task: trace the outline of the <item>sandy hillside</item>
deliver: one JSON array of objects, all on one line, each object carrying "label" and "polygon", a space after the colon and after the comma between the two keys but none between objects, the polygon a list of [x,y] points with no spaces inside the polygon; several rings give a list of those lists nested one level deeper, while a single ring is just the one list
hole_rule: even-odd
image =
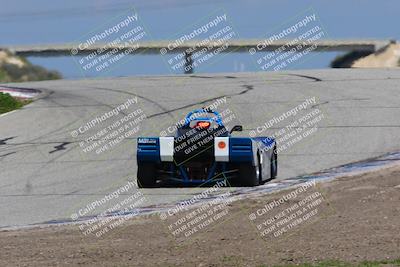
[{"label": "sandy hillside", "polygon": [[357,60],[353,63],[352,67],[355,68],[388,68],[399,67],[400,53],[400,44],[390,44],[389,46],[382,51],[379,51],[363,58]]}]

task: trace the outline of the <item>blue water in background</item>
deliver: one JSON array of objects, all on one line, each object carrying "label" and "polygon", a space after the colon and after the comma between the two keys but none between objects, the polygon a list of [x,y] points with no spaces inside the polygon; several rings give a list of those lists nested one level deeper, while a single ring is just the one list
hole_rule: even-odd
[{"label": "blue water in background", "polygon": [[[223,9],[233,24],[239,38],[265,38],[270,31],[307,9],[312,8],[318,16],[330,39],[400,39],[399,18],[400,2],[395,0],[375,1],[341,0],[331,1],[290,0],[272,1],[250,0],[245,1],[231,0],[205,0],[201,1],[167,0],[128,1],[124,0],[97,0],[75,1],[25,0],[9,1],[1,0],[0,19],[0,46],[11,44],[37,44],[74,43],[111,19],[122,14],[127,10],[134,7],[150,35],[150,40],[172,39],[182,30],[219,9]],[[117,76],[159,74],[172,74],[170,69],[160,55],[139,55],[130,57],[125,62],[114,67],[110,71],[98,73],[82,73],[74,58],[69,56],[64,57],[28,58],[32,62],[53,69],[59,70],[66,78],[79,78],[83,76]],[[221,57],[213,63],[195,70],[195,72],[221,72],[260,71],[247,53],[233,53]],[[293,66],[289,66],[289,69],[327,68],[331,60],[340,53],[333,52],[314,53]]]}]

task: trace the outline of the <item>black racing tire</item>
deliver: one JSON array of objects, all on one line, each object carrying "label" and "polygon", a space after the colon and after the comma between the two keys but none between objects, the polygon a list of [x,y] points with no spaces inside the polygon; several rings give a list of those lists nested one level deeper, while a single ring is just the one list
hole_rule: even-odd
[{"label": "black racing tire", "polygon": [[156,183],[156,165],[153,163],[139,163],[138,166],[137,175],[137,179],[138,187],[141,188],[150,188],[155,187]]},{"label": "black racing tire", "polygon": [[263,173],[263,166],[261,166],[265,163],[262,163],[260,158],[263,156],[259,153],[257,155],[259,167],[259,185],[262,185],[266,183],[267,181],[267,179],[264,180]]},{"label": "black racing tire", "polygon": [[254,186],[258,186],[260,183],[259,175],[258,166],[252,166],[252,164],[240,164],[239,167],[239,178],[238,180],[239,186],[247,186],[251,187]]},{"label": "black racing tire", "polygon": [[278,161],[276,145],[273,150],[273,152],[271,156],[271,179],[275,179],[277,177],[278,171]]}]

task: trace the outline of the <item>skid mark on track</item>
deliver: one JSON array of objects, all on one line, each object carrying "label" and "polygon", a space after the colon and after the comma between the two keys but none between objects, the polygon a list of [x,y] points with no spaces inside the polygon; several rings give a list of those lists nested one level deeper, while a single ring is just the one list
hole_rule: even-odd
[{"label": "skid mark on track", "polygon": [[322,105],[328,104],[330,102],[328,101],[323,101],[325,102],[318,103],[314,105],[311,106],[311,109],[313,109]]},{"label": "skid mark on track", "polygon": [[63,150],[67,150],[66,149],[65,145],[66,146],[72,142],[64,142],[59,145],[55,146],[54,147],[55,150],[50,151],[49,154]]},{"label": "skid mark on track", "polygon": [[207,76],[195,75],[191,75],[187,77],[192,78],[198,78],[213,79],[233,79],[238,77],[232,76],[227,76],[229,75],[223,76]]},{"label": "skid mark on track", "polygon": [[320,103],[314,104],[316,105],[311,106],[311,108],[316,108],[316,107],[332,103],[339,102],[356,101],[367,101],[372,100],[369,98],[350,98],[346,99],[338,99],[328,100]]},{"label": "skid mark on track", "polygon": [[[252,85],[241,85],[246,89],[236,93],[232,94],[222,95],[204,100],[202,101],[191,103],[177,108],[171,109],[167,112],[170,113],[192,107],[203,105],[210,102],[214,101],[218,99],[226,97],[226,98],[230,98],[241,95],[245,94],[254,89],[254,86]],[[149,116],[146,118],[150,118],[159,117],[157,116],[165,115],[165,112],[159,112],[161,113],[156,113]]]},{"label": "skid mark on track", "polygon": [[114,92],[131,95],[137,97],[153,104],[158,107],[166,113],[167,113],[172,117],[173,117],[172,114],[169,114],[168,109],[161,105],[157,102],[151,99],[144,96],[138,95],[138,94],[125,91],[117,89],[113,89],[97,87],[89,87],[89,88],[97,90],[101,90]]},{"label": "skid mark on track", "polygon": [[[158,113],[157,113],[147,116],[148,119],[164,115],[168,115],[172,117],[173,117],[172,112],[178,111],[181,110],[195,106],[206,104],[206,103],[211,102],[223,97],[232,98],[232,97],[245,94],[250,91],[254,89],[254,85],[241,85],[246,89],[238,93],[223,95],[222,95],[197,102],[188,104],[177,108],[169,109],[166,108],[157,102],[147,97],[133,93],[117,89],[113,89],[98,87],[89,87],[89,88],[97,90],[101,90],[115,92],[135,96],[151,103],[152,103],[158,107],[163,111]],[[190,77],[205,78],[209,78],[206,76],[192,76]],[[228,76],[226,77],[233,78],[237,78],[233,76]]]},{"label": "skid mark on track", "polygon": [[16,136],[7,138],[3,139],[0,139],[0,145],[7,145],[7,141],[10,140],[14,139],[15,137]]},{"label": "skid mark on track", "polygon": [[294,74],[288,74],[286,75],[300,77],[310,79],[316,82],[319,82],[323,80],[321,79],[320,78],[306,75]]},{"label": "skid mark on track", "polygon": [[3,158],[9,155],[14,154],[17,152],[10,152],[2,155],[0,155],[0,158]]}]

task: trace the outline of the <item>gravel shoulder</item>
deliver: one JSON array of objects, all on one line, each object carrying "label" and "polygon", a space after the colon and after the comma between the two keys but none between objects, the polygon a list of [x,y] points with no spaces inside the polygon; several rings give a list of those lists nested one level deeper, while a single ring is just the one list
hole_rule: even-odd
[{"label": "gravel shoulder", "polygon": [[[251,199],[242,200],[230,203],[226,207],[225,216],[185,238],[174,236],[169,228],[180,215],[172,216],[162,221],[158,215],[144,216],[128,220],[100,237],[86,236],[80,231],[77,225],[0,232],[0,266],[75,266],[79,265],[96,266],[269,266],[318,262],[324,260],[338,260],[351,263],[399,259],[400,255],[400,165],[387,169],[367,174],[341,178],[306,188],[294,198],[288,199],[268,212],[251,221],[248,216],[261,211],[267,205],[290,195],[296,189],[291,189]],[[257,226],[265,220],[280,217],[276,214],[302,203],[312,195],[322,196],[322,202],[313,206],[311,201],[306,202],[318,211],[312,216],[301,216],[304,220],[296,225],[291,221],[293,227],[286,227],[287,231],[275,236],[276,230],[263,236]],[[188,215],[192,210],[183,213]]]}]

